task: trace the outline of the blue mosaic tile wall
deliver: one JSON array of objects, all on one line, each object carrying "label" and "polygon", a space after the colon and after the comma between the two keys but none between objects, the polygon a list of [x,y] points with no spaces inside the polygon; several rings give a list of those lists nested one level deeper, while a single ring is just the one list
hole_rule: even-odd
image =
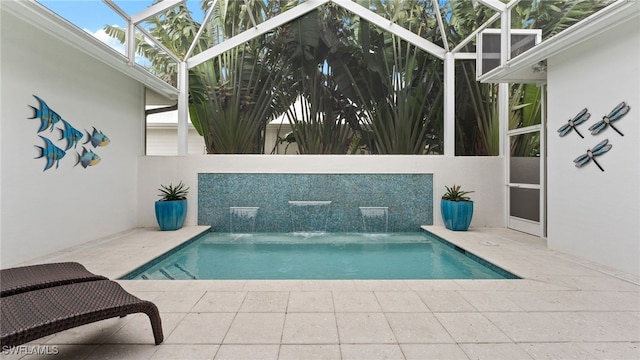
[{"label": "blue mosaic tile wall", "polygon": [[[359,207],[388,207],[388,232],[419,231],[421,225],[433,225],[433,174],[253,174],[199,173],[198,178],[198,225],[212,225],[213,232],[230,232],[231,224],[230,207],[260,207],[252,224],[255,232],[277,232],[306,231],[295,227],[306,221],[320,222],[318,212],[326,213],[326,226],[324,230],[330,232],[364,232],[364,226]],[[289,201],[331,201],[330,207],[296,207],[291,212]]]}]

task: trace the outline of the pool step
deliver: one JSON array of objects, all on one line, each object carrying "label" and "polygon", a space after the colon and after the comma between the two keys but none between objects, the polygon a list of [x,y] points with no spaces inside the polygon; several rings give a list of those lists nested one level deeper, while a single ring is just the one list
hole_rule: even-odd
[{"label": "pool step", "polygon": [[173,263],[175,264],[165,267],[161,268],[158,270],[150,273],[146,273],[141,276],[143,279],[156,280],[197,280],[197,277],[178,263]]},{"label": "pool step", "polygon": [[140,277],[144,280],[164,280],[171,279],[171,278],[166,276],[166,275],[159,271],[154,271],[152,272],[147,272],[143,273]]},{"label": "pool step", "polygon": [[162,268],[158,271],[167,278],[171,280],[175,280],[175,278],[164,268]]},{"label": "pool step", "polygon": [[181,265],[176,263],[174,266],[184,273],[187,276],[191,279],[193,280],[197,280],[197,277],[187,270],[182,267]]}]

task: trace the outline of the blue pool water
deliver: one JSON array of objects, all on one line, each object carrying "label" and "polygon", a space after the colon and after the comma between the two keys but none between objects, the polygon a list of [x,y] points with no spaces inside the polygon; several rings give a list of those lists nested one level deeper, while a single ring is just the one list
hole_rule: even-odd
[{"label": "blue pool water", "polygon": [[426,232],[373,234],[353,233],[276,233],[235,234],[210,232],[175,250],[156,259],[127,275],[123,279],[181,280],[186,279],[512,279],[517,277],[441,239],[432,236]]}]

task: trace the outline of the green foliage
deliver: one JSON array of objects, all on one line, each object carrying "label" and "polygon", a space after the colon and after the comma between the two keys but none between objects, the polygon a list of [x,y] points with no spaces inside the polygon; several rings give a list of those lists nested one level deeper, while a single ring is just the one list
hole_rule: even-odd
[{"label": "green foliage", "polygon": [[555,35],[613,2],[615,0],[544,0],[542,1],[523,1],[520,5],[515,7],[512,13],[512,24],[513,28],[522,28],[522,27],[542,29],[542,35],[544,40]]},{"label": "green foliage", "polygon": [[[207,153],[264,153],[266,125],[280,113],[276,104],[291,98],[287,91],[291,69],[286,61],[283,49],[288,45],[282,34],[282,28],[259,37],[255,38],[208,61],[193,69],[194,77],[190,79],[190,90],[191,94],[190,113],[193,124],[204,137]],[[215,42],[230,38],[254,26],[252,19],[258,24],[278,13],[285,11],[298,3],[292,0],[271,1],[251,0],[246,3],[233,0],[221,0],[212,24]]]},{"label": "green foliage", "polygon": [[329,64],[331,57],[346,55],[345,48],[335,35],[323,25],[323,18],[337,9],[331,7],[327,7],[308,14],[291,22],[283,32],[287,62],[291,70],[289,80],[285,87],[286,91],[277,100],[276,106],[287,117],[292,130],[288,142],[295,141],[301,154],[345,154],[354,139],[355,133],[350,124],[357,123],[358,120],[349,101],[336,81],[336,74]]},{"label": "green foliage", "polygon": [[461,185],[456,185],[454,184],[450,189],[447,185],[445,187],[447,191],[446,192],[442,197],[443,200],[456,201],[471,201],[469,197],[465,195],[475,192],[473,191],[462,191],[461,189]]},{"label": "green foliage", "polygon": [[[534,84],[517,84],[511,86],[509,126],[509,130],[541,124],[541,88]],[[538,132],[535,132],[511,137],[510,151],[512,156],[533,157],[540,155],[540,140]]]},{"label": "green foliage", "polygon": [[[354,31],[358,39],[352,46],[352,58],[335,65],[343,75],[339,80],[343,90],[357,105],[360,118],[359,136],[369,152],[376,154],[422,154],[441,150],[443,104],[442,63],[417,47],[361,19],[353,22],[358,26]],[[428,38],[436,35],[435,19],[430,8],[431,2],[388,2],[372,0],[370,6],[387,18],[394,17],[397,24]]]},{"label": "green foliage", "polygon": [[[287,142],[296,142],[302,154],[366,153],[377,154],[421,154],[442,152],[443,145],[443,70],[442,61],[330,2],[303,16],[235,47],[189,71],[190,115],[196,129],[204,138],[208,153],[264,153],[265,128],[269,121],[284,113],[293,127]],[[456,64],[456,152],[461,155],[497,155],[499,151],[498,85],[481,84],[476,81],[475,65],[471,61],[459,60]],[[193,52],[197,54],[296,6],[301,0],[220,0],[216,3],[212,22],[206,27]],[[542,28],[544,39],[554,35],[606,5],[610,0],[523,0],[512,9],[512,28]],[[372,11],[438,45],[444,44],[435,15],[434,0],[395,1],[379,0],[355,0]],[[201,25],[192,18],[186,5],[182,3],[144,22],[147,30],[180,59],[184,57]],[[450,49],[458,44],[495,13],[475,0],[439,2]],[[540,90],[534,85],[513,85],[510,90],[510,129],[540,123]],[[136,52],[151,62],[149,70],[171,84],[177,84],[177,64],[170,56],[136,34]],[[512,144],[511,153],[529,157],[539,151],[539,139],[519,137]],[[106,33],[124,42],[125,30],[107,25]],[[471,41],[461,52],[475,52],[475,45]],[[303,106],[298,112],[290,107],[299,99]],[[206,11],[211,2],[202,0],[202,8]],[[499,20],[488,27],[500,27]]]},{"label": "green foliage", "polygon": [[163,185],[158,189],[160,192],[159,196],[161,197],[161,201],[171,201],[182,200],[186,199],[189,190],[189,186],[185,188],[185,186],[181,180],[178,185],[174,186],[171,184],[167,186]]},{"label": "green foliage", "polygon": [[194,69],[195,78],[190,88],[192,101],[189,108],[192,121],[202,132],[208,153],[264,153],[264,135],[267,123],[273,118],[275,111],[272,104],[276,95],[272,88],[281,86],[284,78],[282,71],[274,71],[266,57],[274,53],[264,53],[262,48],[245,45],[230,50]]}]

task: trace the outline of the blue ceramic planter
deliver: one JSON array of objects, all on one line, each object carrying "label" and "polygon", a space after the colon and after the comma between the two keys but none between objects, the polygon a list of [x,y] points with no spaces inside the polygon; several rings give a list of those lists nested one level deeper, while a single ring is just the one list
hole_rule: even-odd
[{"label": "blue ceramic planter", "polygon": [[473,201],[453,201],[441,199],[441,211],[443,220],[446,228],[455,231],[465,231],[469,229],[473,214]]},{"label": "blue ceramic planter", "polygon": [[163,231],[180,229],[183,225],[186,218],[187,208],[187,200],[165,201],[155,201],[155,212],[157,221],[161,231]]}]

